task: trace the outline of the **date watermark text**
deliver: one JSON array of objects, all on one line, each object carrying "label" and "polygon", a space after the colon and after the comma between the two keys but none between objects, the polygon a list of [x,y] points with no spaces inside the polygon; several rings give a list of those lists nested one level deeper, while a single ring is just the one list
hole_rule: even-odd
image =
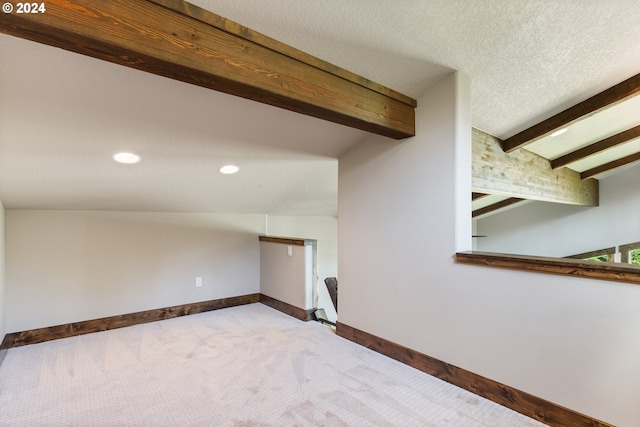
[{"label": "date watermark text", "polygon": [[25,3],[19,2],[14,4],[7,2],[2,5],[2,11],[7,14],[11,13],[22,14],[31,14],[46,13],[46,7],[44,2],[40,3],[35,2],[29,3]]}]

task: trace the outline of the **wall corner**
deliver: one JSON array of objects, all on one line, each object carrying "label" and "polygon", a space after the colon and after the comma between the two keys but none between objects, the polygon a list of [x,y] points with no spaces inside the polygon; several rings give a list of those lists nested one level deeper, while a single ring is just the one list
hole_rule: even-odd
[{"label": "wall corner", "polygon": [[455,85],[455,199],[455,248],[456,252],[472,250],[472,220],[471,215],[472,207],[471,203],[472,161],[472,135],[471,112],[471,79],[466,73],[458,71],[454,73]]}]

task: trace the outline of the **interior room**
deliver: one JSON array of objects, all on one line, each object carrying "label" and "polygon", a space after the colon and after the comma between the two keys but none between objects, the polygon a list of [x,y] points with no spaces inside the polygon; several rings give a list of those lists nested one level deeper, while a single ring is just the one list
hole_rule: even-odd
[{"label": "interior room", "polygon": [[[347,377],[326,375],[345,387],[312,390],[331,407],[296,399],[265,425],[413,425],[640,425],[640,286],[640,224],[636,216],[640,170],[640,13],[634,1],[378,1],[135,0],[121,2],[51,0],[24,14],[24,3],[7,2],[0,17],[0,379],[0,401],[13,390],[18,358],[45,376],[22,381],[28,385],[53,380],[55,372],[90,361],[98,372],[123,348],[181,324],[187,333],[173,332],[172,352],[205,372],[211,342],[230,349],[252,324],[247,343],[274,336],[267,351],[292,358],[290,375],[280,383],[288,396],[309,377],[321,383],[317,359],[299,359],[294,350],[332,359]],[[278,263],[274,285],[267,276],[267,248],[273,243],[286,263],[304,253],[302,268],[312,281],[302,296],[290,296],[279,273],[290,271]],[[209,390],[196,399],[222,401],[235,393],[243,395],[228,407],[275,413],[244,379],[224,393]],[[343,403],[378,393],[394,396],[380,420]],[[429,407],[427,377],[444,381],[458,391]],[[74,340],[84,346],[100,337],[110,340],[102,356],[64,348]],[[335,308],[323,279],[337,277],[339,302]],[[50,412],[61,424],[78,425],[80,418],[63,418],[68,404]],[[187,425],[207,425],[207,414],[192,411]],[[375,375],[359,378],[387,363],[391,383]],[[256,366],[278,366],[269,364],[254,358],[241,359],[252,376]],[[162,399],[138,414],[151,417],[162,411]],[[330,332],[325,348],[301,350],[301,341],[321,343]],[[137,424],[142,419],[121,417],[103,424]],[[332,326],[311,321],[320,307]],[[258,422],[237,418],[215,418],[222,424]],[[185,348],[204,337],[213,340],[191,351]],[[75,379],[90,378],[89,370],[75,369]],[[113,159],[116,153],[130,153],[124,164]],[[343,408],[346,414],[330,418],[331,408]],[[72,352],[72,362],[62,362],[62,351]],[[169,358],[156,364],[170,370]]]}]

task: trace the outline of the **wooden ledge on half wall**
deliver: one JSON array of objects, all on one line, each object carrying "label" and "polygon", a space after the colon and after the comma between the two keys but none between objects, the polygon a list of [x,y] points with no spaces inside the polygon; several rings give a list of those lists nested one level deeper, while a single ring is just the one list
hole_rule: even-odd
[{"label": "wooden ledge on half wall", "polygon": [[307,239],[286,237],[272,236],[267,236],[263,235],[259,237],[259,242],[266,242],[282,244],[298,246],[312,245],[318,242],[314,239]]},{"label": "wooden ledge on half wall", "polygon": [[470,264],[498,268],[503,268],[570,276],[636,284],[640,284],[640,266],[623,263],[605,262],[597,262],[578,259],[545,257],[472,251],[455,253],[455,261],[459,263]]}]

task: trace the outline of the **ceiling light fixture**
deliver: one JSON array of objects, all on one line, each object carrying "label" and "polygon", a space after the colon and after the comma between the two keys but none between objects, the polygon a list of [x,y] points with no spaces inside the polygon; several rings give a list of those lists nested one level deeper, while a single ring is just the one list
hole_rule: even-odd
[{"label": "ceiling light fixture", "polygon": [[120,163],[127,164],[131,164],[138,163],[141,159],[142,158],[138,155],[133,153],[123,152],[119,152],[121,153],[114,154],[113,157],[114,160]]},{"label": "ceiling light fixture", "polygon": [[564,134],[566,131],[567,133],[568,128],[563,128],[556,131],[551,134],[551,137],[555,137]]},{"label": "ceiling light fixture", "polygon": [[219,171],[223,174],[234,174],[238,172],[239,171],[239,167],[235,165],[226,165],[222,167],[221,167]]}]

